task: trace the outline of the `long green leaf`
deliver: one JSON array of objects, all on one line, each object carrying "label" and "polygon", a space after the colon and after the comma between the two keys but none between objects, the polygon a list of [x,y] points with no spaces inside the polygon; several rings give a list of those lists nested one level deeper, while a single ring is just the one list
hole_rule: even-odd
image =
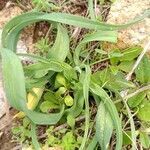
[{"label": "long green leaf", "polygon": [[23,110],[26,114],[35,124],[44,125],[53,125],[57,123],[62,117],[64,113],[64,106],[63,104],[59,113],[49,114],[40,113],[35,111],[32,111],[28,109],[23,109]]},{"label": "long green leaf", "polygon": [[132,21],[126,24],[122,25],[112,25],[104,23],[99,22],[97,21],[93,21],[89,19],[80,16],[70,15],[72,14],[58,13],[50,13],[50,14],[39,12],[29,12],[22,15],[16,17],[9,22],[5,27],[2,34],[2,41],[3,47],[7,47],[7,48],[15,51],[16,49],[16,45],[21,31],[24,27],[29,25],[29,24],[41,21],[45,21],[62,23],[70,25],[78,26],[79,27],[91,29],[96,30],[101,30],[105,31],[116,30],[125,28],[142,20],[150,15],[150,10],[147,10],[143,15],[136,18]]},{"label": "long green leaf", "polygon": [[95,14],[93,3],[93,0],[88,0],[88,6],[89,14],[91,19],[94,20],[96,19]]},{"label": "long green leaf", "polygon": [[88,144],[87,150],[95,150],[95,148],[97,144],[97,140],[95,134],[92,140],[89,145]]},{"label": "long green leaf", "polygon": [[58,60],[54,59],[50,59],[50,60],[46,58],[43,58],[39,56],[28,54],[19,54],[19,56],[23,56],[28,57],[32,59],[37,62],[39,63],[32,64],[26,67],[23,68],[27,71],[32,71],[34,72],[36,70],[50,70],[56,72],[63,72],[65,77],[70,81],[73,79],[77,79],[77,76],[74,68],[73,68],[68,64]]},{"label": "long green leaf", "polygon": [[36,132],[36,125],[33,123],[31,123],[31,134],[33,146],[34,146],[35,150],[40,150],[41,149],[37,139]]},{"label": "long green leaf", "polygon": [[102,150],[107,150],[109,145],[110,139],[112,135],[113,129],[113,125],[112,120],[109,113],[105,107],[105,103],[103,102],[101,102],[98,108],[98,110],[96,118],[96,138],[100,145]]},{"label": "long green leaf", "polygon": [[85,66],[85,74],[83,82],[83,94],[85,101],[85,130],[83,139],[81,145],[79,149],[81,150],[85,149],[86,142],[88,137],[89,123],[90,119],[89,108],[89,94],[90,82],[91,74],[91,70],[89,66]]},{"label": "long green leaf", "polygon": [[91,81],[90,89],[92,93],[100,97],[101,99],[105,104],[106,108],[110,114],[111,118],[113,122],[113,125],[116,130],[116,137],[117,135],[116,140],[117,138],[116,145],[116,150],[121,150],[122,148],[122,137],[123,139],[122,132],[121,121],[118,114],[117,110],[114,104],[108,95],[100,86],[95,83]]}]

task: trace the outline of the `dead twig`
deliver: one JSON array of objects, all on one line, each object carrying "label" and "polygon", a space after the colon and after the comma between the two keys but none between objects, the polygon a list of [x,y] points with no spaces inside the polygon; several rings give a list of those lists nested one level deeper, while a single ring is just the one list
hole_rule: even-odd
[{"label": "dead twig", "polygon": [[[67,127],[69,125],[66,123],[64,124],[63,124],[57,127],[52,131],[55,132],[56,132]],[[85,119],[85,116],[80,116],[74,120],[77,122],[82,121]]]},{"label": "dead twig", "polygon": [[6,116],[6,117],[9,123],[10,117],[10,113],[9,109],[10,107],[7,100],[4,92],[3,91],[3,95],[5,103]]},{"label": "dead twig", "polygon": [[[69,124],[65,123],[64,124],[57,126],[59,127],[54,128],[53,132],[52,130],[53,133],[63,129],[69,126],[67,125]],[[79,116],[79,117],[75,119],[75,122],[83,121],[85,118],[85,116]],[[47,133],[42,134],[44,135],[39,136],[39,139],[45,138],[47,135]]]},{"label": "dead twig", "polygon": [[[61,125],[53,129],[55,130],[51,131],[54,133],[54,132],[58,132],[58,131],[63,129],[69,126],[67,125],[69,124],[65,123]],[[75,122],[79,122],[85,120],[85,115],[81,116],[80,116],[75,119]],[[44,138],[48,135],[45,133],[37,138],[41,139]],[[96,114],[96,109],[94,109],[91,115],[91,116]]]},{"label": "dead twig", "polygon": [[[135,70],[138,66],[144,56],[148,51],[150,48],[150,41],[148,41],[148,42],[139,56],[133,67],[129,73],[127,74],[126,79],[128,81],[130,81],[133,73],[134,73]],[[121,97],[122,95],[123,99],[127,96],[128,90],[123,91],[121,93]]]},{"label": "dead twig", "polygon": [[[120,93],[123,101],[127,110],[129,117],[128,121],[126,122],[130,122],[132,137],[133,142],[132,143],[133,149],[137,149],[136,142],[135,144],[136,140],[136,136],[134,135],[135,131],[135,127],[134,123],[133,116],[127,103],[127,99],[124,98],[126,97],[129,90],[128,88],[127,90],[123,91]],[[126,79],[127,81],[131,80],[132,74],[133,74],[135,70],[138,66],[144,56],[149,49],[150,47],[150,41],[149,41],[139,56],[133,67],[129,73],[127,74]]]},{"label": "dead twig", "polygon": [[128,100],[130,98],[144,91],[149,90],[150,90],[150,85],[146,85],[148,86],[145,86],[139,89],[132,93],[127,95],[127,96],[124,97],[124,99]]},{"label": "dead twig", "polygon": [[126,78],[127,81],[131,80],[131,77],[135,70],[137,68],[143,57],[148,51],[150,48],[150,40],[145,47],[144,48],[144,49],[139,56],[132,69],[128,74]]}]

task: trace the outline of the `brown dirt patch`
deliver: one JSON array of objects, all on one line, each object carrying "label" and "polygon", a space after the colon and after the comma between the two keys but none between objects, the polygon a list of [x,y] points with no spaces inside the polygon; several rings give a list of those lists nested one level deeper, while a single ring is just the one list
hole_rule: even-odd
[{"label": "brown dirt patch", "polygon": [[0,150],[19,150],[20,145],[17,145],[19,144],[13,142],[12,139],[11,129],[13,125],[12,122],[12,118],[16,112],[16,110],[12,109],[10,111],[9,118],[5,116],[4,117],[0,119]]}]

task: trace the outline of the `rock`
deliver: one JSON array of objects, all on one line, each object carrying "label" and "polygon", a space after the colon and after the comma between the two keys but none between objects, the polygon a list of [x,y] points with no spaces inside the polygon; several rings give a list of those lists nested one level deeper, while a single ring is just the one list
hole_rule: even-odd
[{"label": "rock", "polygon": [[[5,105],[3,92],[2,79],[2,75],[1,71],[0,72],[0,119],[5,113]],[[1,62],[0,64],[0,70],[1,70]]]},{"label": "rock", "polygon": [[14,17],[22,13],[22,10],[17,6],[15,6],[9,2],[5,5],[7,6],[1,11],[0,12],[0,28],[2,29],[6,23],[12,19]]},{"label": "rock", "polygon": [[[150,9],[150,1],[148,0],[117,0],[111,7],[110,14],[109,12],[107,23],[116,24],[123,24],[131,20],[135,17],[139,15],[144,11],[148,9]],[[150,18],[146,18],[145,20],[130,27],[121,31],[119,31],[119,35],[117,46],[119,48],[125,48],[134,45],[139,45],[143,47],[147,42],[150,37]]]},{"label": "rock", "polygon": [[[2,117],[5,112],[5,105],[3,97],[3,91],[2,78],[2,74],[1,69],[2,71],[1,59],[0,61],[0,119]],[[2,29],[1,31],[0,29],[0,39],[1,37]],[[0,48],[1,46],[1,39],[0,41]]]},{"label": "rock", "polygon": [[[23,13],[23,12],[20,7],[14,5],[13,3],[9,2],[5,5],[7,6],[1,11],[0,12],[0,29],[2,29],[10,20],[16,16],[17,16]],[[22,33],[20,39],[19,43],[18,41],[19,44],[17,48],[21,49],[19,50],[18,51],[22,53],[23,51],[23,53],[28,50],[28,51],[32,51],[33,53],[33,37],[34,27],[32,26],[28,27],[30,28],[25,28]]]}]

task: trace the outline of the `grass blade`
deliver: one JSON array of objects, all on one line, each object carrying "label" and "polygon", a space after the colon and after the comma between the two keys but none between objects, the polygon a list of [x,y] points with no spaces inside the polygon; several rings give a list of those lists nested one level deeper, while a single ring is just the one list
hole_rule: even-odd
[{"label": "grass blade", "polygon": [[33,123],[31,123],[31,133],[32,143],[34,147],[35,150],[40,150],[41,149],[37,139],[36,130],[36,125]]},{"label": "grass blade", "polygon": [[85,130],[83,139],[80,147],[79,150],[83,150],[85,147],[88,136],[89,124],[90,119],[89,115],[90,117],[89,110],[89,90],[90,84],[91,70],[89,66],[85,66],[85,71],[86,69],[83,83],[83,94],[85,101]]},{"label": "grass blade", "polygon": [[122,100],[125,105],[129,118],[129,120],[131,128],[131,134],[132,146],[132,150],[133,150],[137,149],[136,140],[136,135],[137,137],[136,132],[134,122],[130,109],[126,101],[127,100],[122,99],[124,100]]},{"label": "grass blade", "polygon": [[88,0],[88,6],[89,14],[91,19],[94,20],[96,19],[95,14],[93,3],[93,0]]}]

